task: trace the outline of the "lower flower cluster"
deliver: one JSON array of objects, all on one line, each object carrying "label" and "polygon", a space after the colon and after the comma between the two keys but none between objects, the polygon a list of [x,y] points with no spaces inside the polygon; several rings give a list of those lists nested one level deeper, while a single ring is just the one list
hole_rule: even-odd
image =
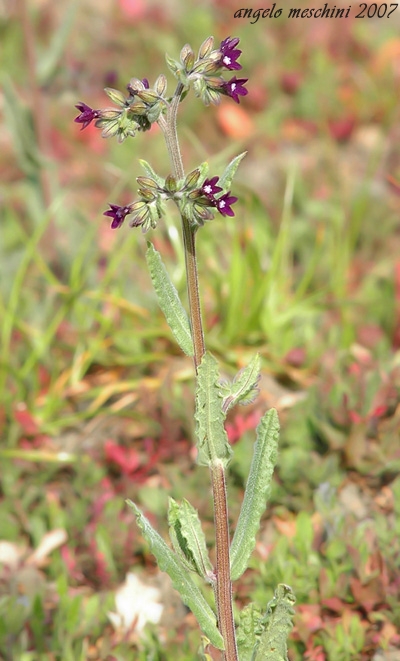
[{"label": "lower flower cluster", "polygon": [[148,177],[138,177],[140,199],[132,204],[121,206],[109,203],[109,209],[102,214],[112,218],[111,228],[116,229],[122,226],[127,216],[132,216],[129,223],[131,227],[142,227],[142,232],[147,232],[150,228],[154,229],[162,215],[162,202],[167,199],[172,199],[194,226],[203,225],[205,221],[214,218],[212,210],[216,209],[221,215],[233,217],[234,213],[232,206],[238,198],[231,195],[230,191],[216,197],[223,189],[218,183],[220,177],[216,176],[210,179],[205,179],[200,188],[193,187],[198,181],[200,174],[198,169],[187,176],[184,182],[180,188],[171,174],[165,181],[164,186],[160,186],[155,180]]}]

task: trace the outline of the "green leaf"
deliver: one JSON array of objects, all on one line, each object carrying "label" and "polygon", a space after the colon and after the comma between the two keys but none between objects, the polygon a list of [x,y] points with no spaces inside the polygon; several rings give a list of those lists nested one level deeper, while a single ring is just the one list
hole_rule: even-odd
[{"label": "green leaf", "polygon": [[175,550],[179,556],[184,558],[184,563],[201,576],[208,582],[213,582],[213,568],[210,560],[208,554],[205,537],[202,529],[197,510],[185,499],[180,505],[170,497],[170,503],[168,517],[170,528],[170,537]]},{"label": "green leaf", "polygon": [[148,176],[149,177],[155,180],[157,184],[160,188],[163,188],[164,184],[164,178],[158,176],[149,163],[143,159],[139,159],[139,162],[142,167],[145,171]]},{"label": "green leaf", "polygon": [[144,537],[149,544],[151,550],[154,555],[161,570],[166,572],[170,577],[174,587],[179,593],[184,603],[188,606],[195,616],[202,630],[216,648],[220,649],[224,649],[223,639],[218,629],[215,615],[198,588],[188,574],[186,568],[182,565],[177,556],[167,545],[160,535],[154,530],[147,519],[132,501],[126,500],[127,504],[131,507],[136,516],[138,525]]},{"label": "green leaf", "polygon": [[239,619],[239,624],[236,631],[237,642],[240,661],[252,661],[253,652],[263,631],[262,623],[263,616],[258,606],[254,603],[250,603],[240,612]]},{"label": "green leaf", "polygon": [[287,585],[283,584],[279,584],[275,592],[273,599],[268,603],[264,623],[265,628],[253,656],[253,661],[288,661],[287,650],[287,639],[293,625],[292,620],[294,613],[293,606],[296,600],[291,588]]},{"label": "green leaf", "polygon": [[248,152],[243,152],[234,158],[227,166],[218,183],[219,186],[223,187],[223,193],[225,193],[230,189],[233,178],[239,165],[241,161]]},{"label": "green leaf", "polygon": [[199,465],[210,466],[221,461],[225,467],[231,458],[232,452],[224,426],[225,415],[222,409],[222,395],[219,380],[218,364],[216,360],[210,353],[206,351],[198,368],[196,398],[196,408],[195,413],[198,456],[197,461]]},{"label": "green leaf", "polygon": [[178,72],[180,71],[181,67],[179,63],[167,54],[166,55],[166,62],[169,69],[177,78],[178,76]]},{"label": "green leaf", "polygon": [[178,294],[170,278],[159,253],[149,241],[146,254],[146,258],[154,288],[155,289],[160,307],[164,314],[174,336],[182,350],[189,356],[193,356],[194,352],[192,337],[189,322],[186,311],[183,307]]},{"label": "green leaf", "polygon": [[208,161],[203,161],[198,167],[198,168],[200,172],[200,177],[201,179],[205,179],[206,178],[209,171],[209,165]]},{"label": "green leaf", "polygon": [[260,378],[260,358],[258,354],[256,354],[248,365],[239,371],[232,383],[227,386],[223,386],[223,388],[229,391],[224,397],[222,408],[225,413],[238,403],[244,405],[253,402],[258,393],[258,389],[257,385]]},{"label": "green leaf", "polygon": [[237,525],[231,546],[231,580],[237,580],[247,568],[249,559],[256,542],[255,537],[260,525],[260,521],[270,494],[273,471],[276,463],[279,432],[279,420],[275,409],[270,409],[262,418],[256,430],[257,439],[255,444],[252,462],[241,509]]}]

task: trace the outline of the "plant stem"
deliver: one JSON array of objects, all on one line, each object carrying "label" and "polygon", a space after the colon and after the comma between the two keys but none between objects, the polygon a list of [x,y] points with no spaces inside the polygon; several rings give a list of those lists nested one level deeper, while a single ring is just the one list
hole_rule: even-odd
[{"label": "plant stem", "polygon": [[[230,544],[228,510],[225,477],[225,471],[222,464],[218,463],[211,467],[211,476],[214,510],[215,537],[216,547],[216,572],[215,595],[219,629],[223,638],[225,647],[223,655],[223,661],[238,661],[232,601],[232,589],[230,577]],[[206,349],[205,345],[200,302],[195,240],[196,230],[191,227],[189,219],[181,215],[184,245],[189,311],[194,349],[194,362],[196,373]],[[166,118],[161,117],[159,123],[164,135],[173,170],[173,175],[178,179],[184,179],[184,170],[179,145],[177,130],[177,112],[181,95],[183,91],[183,85],[179,83],[169,106]]]},{"label": "plant stem", "polygon": [[[195,230],[191,227],[188,219],[182,216],[182,228],[183,234],[189,308],[189,312],[194,346],[194,360],[196,372],[198,367],[205,352],[205,346],[200,303],[197,266],[195,240]],[[179,105],[181,95],[184,88],[182,84],[178,84],[175,94],[170,103],[166,120],[162,117],[159,122],[164,134],[173,170],[173,175],[178,179],[183,179],[185,175],[180,151],[177,130],[177,112]]]},{"label": "plant stem", "polygon": [[211,477],[214,507],[215,536],[216,550],[216,588],[215,593],[218,615],[218,626],[224,641],[225,648],[223,659],[227,661],[238,661],[238,656],[232,604],[232,586],[230,578],[230,543],[226,486],[225,481],[225,471],[222,464],[216,464],[211,469]]}]

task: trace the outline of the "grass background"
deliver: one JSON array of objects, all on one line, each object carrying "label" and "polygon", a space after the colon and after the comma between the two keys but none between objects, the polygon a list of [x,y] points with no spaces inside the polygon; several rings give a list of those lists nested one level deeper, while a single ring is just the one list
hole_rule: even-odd
[{"label": "grass background", "polygon": [[[220,217],[202,229],[197,240],[207,343],[230,377],[258,350],[263,368],[261,396],[251,407],[233,411],[227,429],[236,450],[229,484],[232,525],[239,513],[256,423],[266,407],[277,406],[282,424],[281,450],[271,500],[251,567],[235,588],[238,607],[255,598],[264,608],[279,580],[292,585],[299,601],[290,646],[290,660],[400,659],[399,567],[400,291],[399,8],[388,18],[356,19],[356,3],[347,19],[289,19],[287,2],[280,18],[252,20],[233,18],[240,2],[209,2],[205,5],[128,1],[53,3],[23,0],[0,6],[0,72],[2,88],[0,138],[0,458],[0,656],[6,660],[147,659],[195,659],[200,640],[195,624],[162,579],[123,499],[137,501],[164,535],[168,496],[188,498],[198,509],[211,541],[212,515],[207,472],[194,468],[192,411],[193,369],[174,343],[151,288],[144,258],[146,236],[127,227],[113,233],[102,214],[109,202],[123,204],[133,201],[142,157],[164,176],[170,171],[161,133],[155,129],[122,144],[102,140],[94,126],[79,132],[74,105],[82,101],[95,108],[109,106],[103,87],[124,89],[131,76],[154,80],[165,68],[164,52],[176,58],[187,41],[195,50],[208,35],[241,37],[243,72],[250,94],[237,106],[226,98],[220,107],[205,108],[190,95],[181,107],[179,128],[186,171],[207,159],[212,173],[220,174],[231,157],[247,149],[232,190],[239,198],[233,220]],[[106,613],[116,611],[115,593],[129,571],[161,590],[164,613],[161,625],[142,634],[115,627]],[[178,220],[172,209],[149,237],[162,253],[175,283],[185,300],[184,263]],[[132,609],[138,592],[129,596]]]}]

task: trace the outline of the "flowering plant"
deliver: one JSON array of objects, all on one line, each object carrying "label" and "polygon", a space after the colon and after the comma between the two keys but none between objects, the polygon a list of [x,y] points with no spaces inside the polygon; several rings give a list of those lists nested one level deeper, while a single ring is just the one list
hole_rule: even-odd
[{"label": "flowering plant", "polygon": [[[272,409],[265,414],[258,425],[253,457],[243,502],[233,537],[230,541],[226,484],[226,471],[233,452],[225,428],[225,420],[228,410],[238,404],[247,404],[255,399],[260,372],[260,360],[258,355],[229,383],[221,383],[216,359],[206,350],[201,313],[196,256],[196,236],[200,227],[213,219],[216,212],[232,218],[237,197],[231,194],[231,184],[244,153],[237,156],[228,164],[221,176],[208,174],[208,163],[204,162],[188,174],[184,172],[177,132],[177,115],[179,104],[191,89],[206,105],[219,103],[223,94],[238,103],[248,92],[245,78],[224,79],[225,71],[239,71],[242,67],[238,61],[241,54],[238,37],[227,37],[215,49],[213,36],[201,44],[197,56],[188,44],[182,48],[179,61],[167,56],[167,65],[178,81],[172,97],[167,95],[167,78],[161,73],[151,88],[147,78],[132,78],[127,86],[127,95],[111,88],[105,91],[117,108],[93,109],[83,103],[75,105],[80,112],[75,120],[84,129],[93,121],[105,138],[115,136],[121,142],[139,131],[147,131],[155,121],[163,131],[173,171],[165,178],[158,175],[147,161],[140,161],[146,175],[137,178],[139,198],[126,206],[111,205],[104,215],[112,219],[111,228],[120,228],[128,216],[131,228],[141,226],[143,232],[156,228],[167,200],[173,200],[180,212],[185,255],[189,311],[188,316],[169,277],[160,255],[149,241],[146,256],[152,281],[162,310],[181,349],[193,358],[196,375],[195,417],[198,455],[197,464],[209,467],[213,494],[216,562],[212,565],[197,511],[186,499],[180,504],[171,499],[168,517],[172,547],[168,546],[133,502],[127,502],[136,514],[138,524],[161,568],[168,573],[184,601],[195,615],[204,634],[204,647],[221,649],[223,661],[281,661],[287,659],[287,636],[290,630],[295,598],[290,586],[279,584],[264,614],[252,603],[244,609],[235,624],[232,599],[232,582],[243,574],[255,545],[255,538],[270,490],[272,475],[276,461],[279,424],[276,411]],[[188,572],[196,573],[213,589],[215,600],[215,611],[210,606]]]}]

